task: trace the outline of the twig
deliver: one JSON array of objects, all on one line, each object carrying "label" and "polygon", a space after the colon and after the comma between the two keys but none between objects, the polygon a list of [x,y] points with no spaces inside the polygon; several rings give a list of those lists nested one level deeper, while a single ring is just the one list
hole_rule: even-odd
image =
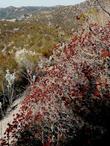
[{"label": "twig", "polygon": [[107,14],[110,16],[110,12],[109,12],[100,4],[99,0],[96,0],[96,1],[99,5],[102,10]]}]

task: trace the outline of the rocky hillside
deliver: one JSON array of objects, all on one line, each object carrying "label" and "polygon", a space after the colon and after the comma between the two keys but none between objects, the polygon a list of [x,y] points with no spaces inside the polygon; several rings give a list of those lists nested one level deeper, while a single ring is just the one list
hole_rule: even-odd
[{"label": "rocky hillside", "polygon": [[[46,7],[18,7],[20,8],[9,6],[11,7],[4,8],[0,8],[0,19],[13,20],[26,20],[27,22],[27,19],[32,21],[42,22],[46,24],[53,25],[59,25],[67,29],[67,28],[71,29],[74,27],[76,30],[77,26],[76,24],[78,24],[76,18],[82,17],[79,19],[81,20],[80,24],[81,26],[82,21],[85,21],[89,18],[87,17],[92,17],[93,22],[94,21],[98,21],[98,23],[102,23],[103,24],[107,18],[106,14],[105,16],[106,10],[109,11],[109,0],[87,0],[79,4],[71,6],[64,6]],[[102,10],[106,9],[105,10],[105,11]],[[76,25],[76,28],[75,27]]]},{"label": "rocky hillside", "polygon": [[[1,140],[1,145],[3,146],[10,143],[14,146],[25,146],[29,145],[36,146],[49,146],[53,145],[66,146],[80,145],[87,146],[95,146],[99,144],[105,145],[105,143],[109,142],[110,128],[109,121],[110,123],[110,116],[109,112],[110,106],[110,54],[109,46],[110,39],[110,21],[105,27],[95,24],[89,24],[88,27],[82,29],[78,32],[74,32],[73,37],[69,43],[63,44],[59,46],[54,48],[52,57],[51,55],[49,59],[43,61],[43,58],[39,63],[39,70],[37,67],[36,77],[32,84],[28,89],[28,93],[23,100],[20,105],[19,112],[13,115],[13,123],[8,123],[7,128],[4,134],[5,136],[5,140]],[[43,65],[41,68],[41,64]]]},{"label": "rocky hillside", "polygon": [[[109,10],[109,0],[86,0],[86,1],[81,3],[74,6],[64,6],[46,7],[23,7],[19,8],[13,7],[1,8],[0,11],[0,19],[15,20],[26,20],[27,22],[27,19],[32,21],[42,22],[46,24],[53,25],[58,25],[63,27],[67,29],[67,28],[72,29],[73,27],[76,29],[77,29],[77,25],[76,24],[80,25],[82,24],[82,21],[85,21],[89,18],[87,17],[92,17],[92,21],[96,21],[99,23],[103,24],[107,18],[107,15],[105,15],[107,9],[108,12]],[[79,24],[77,22],[76,18],[80,19],[79,18],[79,16],[81,21],[79,21]],[[106,9],[105,10],[105,11],[102,10]]]},{"label": "rocky hillside", "polygon": [[[76,30],[83,25],[85,25],[85,21],[86,23],[88,19],[91,22],[97,22],[99,24],[104,25],[107,21],[109,18],[107,12],[106,14],[106,9],[109,13],[109,9],[108,7],[110,3],[109,0],[98,0],[100,1],[94,0],[86,0],[86,1],[81,3],[74,6],[67,6],[57,7],[51,11],[42,11],[38,13],[33,14],[31,18],[29,19],[31,20],[39,22],[44,22],[45,24],[54,25],[61,27],[69,33],[72,30],[70,29],[74,29]],[[102,7],[105,10],[104,12],[102,9]]]},{"label": "rocky hillside", "polygon": [[[109,0],[104,1],[102,0],[90,0],[75,6],[57,7],[57,10],[39,12],[33,15],[28,19],[21,21],[13,22],[5,21],[1,22],[1,48],[4,47],[1,51],[1,57],[4,63],[7,61],[4,71],[6,71],[5,79],[7,84],[4,87],[1,104],[1,119],[0,123],[2,131],[2,135],[0,141],[1,146],[73,146],[73,144],[76,146],[82,145],[83,146],[93,146],[110,144],[109,138],[110,136],[110,61],[110,16],[108,7],[110,2]],[[15,63],[12,68],[25,65],[24,66],[22,74],[27,80],[22,80],[21,84],[17,84],[17,87],[24,86],[26,81],[28,80],[28,86],[23,97],[19,102],[16,102],[15,85],[14,81],[16,78],[16,71],[14,72],[6,69],[10,59],[11,61],[9,68],[14,61],[10,58],[15,58]],[[4,111],[6,103],[10,105],[8,116],[9,123],[8,124],[5,118]],[[2,42],[7,45],[2,47]],[[73,17],[73,11],[77,13]],[[7,59],[7,56],[14,56]],[[7,95],[3,94],[6,90]],[[19,71],[20,67],[16,69]],[[1,71],[3,71],[4,65]],[[3,124],[5,128],[2,128]]]},{"label": "rocky hillside", "polygon": [[[48,58],[51,54],[53,49],[56,45],[57,44],[68,42],[69,38],[72,36],[75,31],[79,31],[82,27],[85,28],[91,23],[96,23],[102,25],[100,26],[104,26],[109,19],[109,10],[108,8],[109,4],[109,0],[104,1],[102,0],[88,0],[80,4],[73,6],[57,6],[53,8],[39,7],[24,7],[20,8],[10,7],[2,9],[0,15],[2,15],[2,11],[4,13],[4,17],[7,17],[6,20],[1,20],[0,23],[0,60],[1,64],[0,69],[0,96],[2,96],[3,85],[4,83],[6,71],[9,68],[10,72],[14,72],[14,71],[21,76],[21,70],[33,68],[36,66],[38,61],[41,56],[46,57]],[[14,19],[14,20],[10,18],[10,21],[9,18],[5,14],[9,14],[10,17],[15,18],[20,17],[23,15],[27,14],[24,18],[19,20]],[[18,15],[20,16],[15,16]],[[19,78],[18,76],[17,79]]]}]

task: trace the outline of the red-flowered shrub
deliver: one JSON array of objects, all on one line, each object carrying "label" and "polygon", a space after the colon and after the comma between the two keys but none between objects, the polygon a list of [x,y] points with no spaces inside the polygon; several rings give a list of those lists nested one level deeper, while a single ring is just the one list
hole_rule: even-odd
[{"label": "red-flowered shrub", "polygon": [[[25,146],[26,141],[24,132],[28,131],[27,141],[34,139],[38,139],[42,142],[43,146],[47,146],[56,145],[62,146],[63,144],[68,142],[67,146],[73,146],[69,143],[72,139],[75,144],[78,143],[77,135],[79,135],[80,139],[79,141],[83,141],[83,145],[88,145],[93,142],[96,137],[94,139],[94,133],[96,133],[95,136],[102,136],[106,130],[104,120],[105,119],[101,120],[100,116],[104,117],[102,107],[106,108],[105,101],[107,105],[107,110],[108,108],[110,97],[110,90],[109,69],[108,60],[110,56],[109,50],[110,44],[110,22],[104,27],[99,26],[96,24],[91,24],[88,28],[80,30],[78,33],[73,34],[73,37],[69,43],[60,46],[53,51],[51,58],[41,71],[45,72],[44,76],[37,77],[36,81],[30,88],[31,90],[28,96],[27,95],[21,105],[19,113],[15,115],[13,122],[9,124],[5,132],[7,143],[11,138],[13,145]],[[86,138],[84,141],[81,138],[81,131]],[[51,66],[51,59],[55,63]],[[27,144],[31,146],[32,142]],[[99,120],[96,118],[99,117]]]}]

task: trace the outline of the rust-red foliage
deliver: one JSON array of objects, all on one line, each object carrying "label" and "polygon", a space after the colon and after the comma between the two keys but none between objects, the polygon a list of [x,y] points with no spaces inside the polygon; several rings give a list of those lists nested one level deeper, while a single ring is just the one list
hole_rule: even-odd
[{"label": "rust-red foliage", "polygon": [[[42,130],[44,127],[43,123],[47,123],[51,129],[52,124],[57,123],[57,128],[61,129],[66,129],[64,128],[60,128],[65,126],[65,124],[71,123],[71,127],[75,120],[74,113],[72,113],[74,107],[71,106],[71,103],[75,100],[88,97],[101,98],[105,98],[101,92],[102,88],[105,89],[104,85],[105,83],[103,80],[106,80],[106,84],[107,84],[109,89],[109,79],[105,69],[107,70],[107,63],[104,67],[104,62],[105,62],[104,58],[110,57],[110,54],[108,50],[110,39],[110,22],[105,27],[101,27],[96,24],[91,24],[90,29],[84,30],[84,29],[74,36],[70,43],[66,44],[64,48],[59,47],[59,48],[55,50],[53,56],[55,64],[51,66],[47,66],[42,69],[46,72],[46,75],[37,79],[34,85],[32,85],[30,95],[26,96],[23,102],[22,102],[20,110],[13,122],[6,131],[7,137],[10,132],[10,136],[14,136],[18,129],[22,129],[25,127],[36,124],[42,125]],[[64,131],[62,130],[62,134],[66,135],[68,128]],[[65,118],[65,123],[61,122],[61,117]],[[43,146],[50,146],[49,141]],[[83,126],[83,122],[80,122],[80,117],[79,120],[80,126]],[[65,135],[63,139],[66,139]],[[65,113],[66,117],[63,114]],[[60,53],[60,55],[56,55]],[[59,131],[58,132],[59,135]]]}]

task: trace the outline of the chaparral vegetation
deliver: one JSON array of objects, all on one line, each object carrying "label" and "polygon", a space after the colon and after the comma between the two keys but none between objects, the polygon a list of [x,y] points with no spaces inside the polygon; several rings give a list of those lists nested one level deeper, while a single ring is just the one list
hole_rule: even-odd
[{"label": "chaparral vegetation", "polygon": [[[104,14],[107,15],[106,23],[102,25],[96,21],[91,21],[89,13],[79,15],[75,17],[77,24],[82,23],[77,29],[73,29],[71,34],[71,38],[68,40],[69,35],[67,33],[63,34],[64,40],[57,43],[52,47],[51,52],[44,55],[43,54],[38,55],[36,49],[34,56],[32,50],[28,50],[28,48],[24,50],[20,50],[16,53],[16,57],[20,56],[17,64],[19,67],[21,75],[20,74],[17,78],[16,71],[10,72],[10,70],[6,70],[6,73],[4,79],[5,87],[3,91],[4,95],[2,98],[6,100],[5,105],[7,100],[8,107],[13,107],[13,102],[17,100],[14,98],[18,95],[23,96],[16,113],[15,111],[14,114],[12,108],[12,120],[8,123],[0,140],[1,146],[74,146],[84,146],[109,145],[110,143],[109,136],[110,138],[110,28],[109,11],[105,9],[100,2],[97,0],[96,1]],[[29,60],[32,52],[32,60],[37,53],[38,56],[35,57],[36,61],[34,63]],[[19,62],[24,52],[24,57],[25,67],[22,61]],[[26,88],[23,91],[18,87],[22,85]],[[1,106],[1,118],[3,118],[4,114],[2,110],[2,104]],[[18,84],[20,76],[23,79]],[[22,91],[22,95],[18,93],[18,90]],[[4,92],[6,92],[6,96]]]}]

